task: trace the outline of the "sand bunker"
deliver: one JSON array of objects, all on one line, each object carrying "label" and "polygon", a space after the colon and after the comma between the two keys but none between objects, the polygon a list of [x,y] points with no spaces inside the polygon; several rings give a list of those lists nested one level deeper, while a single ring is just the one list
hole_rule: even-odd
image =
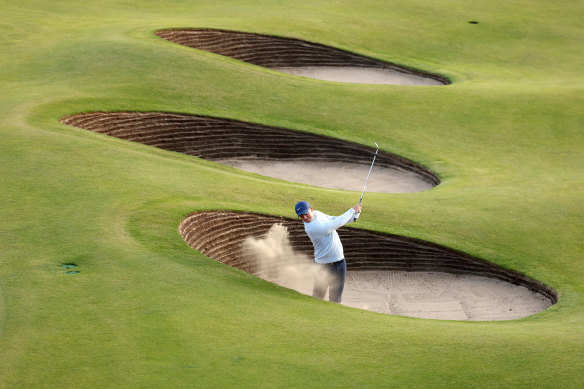
[{"label": "sand bunker", "polygon": [[341,67],[335,66],[304,66],[300,67],[277,67],[273,69],[295,75],[321,80],[349,83],[378,84],[425,86],[445,85],[443,82],[429,77],[422,77],[418,75],[392,69],[380,68],[370,68],[351,66],[345,66]]},{"label": "sand bunker", "polygon": [[450,84],[444,76],[416,70],[327,46],[297,39],[241,32],[212,29],[190,29],[175,29],[159,30],[155,34],[164,39],[193,48],[207,51],[226,56],[260,66],[302,76],[323,80],[358,83],[428,86]]},{"label": "sand bunker", "polygon": [[453,320],[471,320],[475,321],[498,320],[509,320],[525,317],[544,310],[553,304],[549,298],[525,287],[486,277],[452,274],[436,272],[365,271],[350,271],[347,275],[346,288],[342,304],[354,307],[382,313],[422,318]]},{"label": "sand bunker", "polygon": [[[368,147],[333,138],[281,128],[225,119],[183,114],[159,112],[94,112],[68,116],[62,119],[62,123],[124,139],[227,164],[247,171],[295,182],[330,188],[361,191],[375,151],[372,147]],[[439,180],[434,173],[412,161],[380,150],[367,189],[372,192],[398,193],[423,191],[439,184]],[[302,168],[302,174],[297,173]]]},{"label": "sand bunker", "polygon": [[[369,171],[370,166],[347,163],[323,162],[312,163],[308,162],[253,161],[247,160],[221,160],[220,162],[250,172],[294,182],[329,188],[359,191],[363,189],[364,183]],[[410,172],[384,167],[374,166],[366,191],[382,193],[410,193],[423,191],[432,188],[432,184],[419,178],[419,176]]]},{"label": "sand bunker", "polygon": [[[431,243],[404,237],[344,227],[338,231],[344,246],[348,269],[343,304],[382,313],[424,318],[456,320],[507,320],[521,318],[543,310],[557,302],[557,295],[553,290],[525,276],[471,256]],[[263,215],[222,211],[208,211],[191,214],[180,223],[179,230],[184,239],[191,247],[216,260],[300,292],[310,294],[312,285],[311,268],[312,245],[304,232],[302,223],[297,220]]]}]

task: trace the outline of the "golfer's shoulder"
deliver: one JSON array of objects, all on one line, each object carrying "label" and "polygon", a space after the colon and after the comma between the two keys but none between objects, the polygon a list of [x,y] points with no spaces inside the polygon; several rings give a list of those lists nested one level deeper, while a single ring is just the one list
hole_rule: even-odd
[{"label": "golfer's shoulder", "polygon": [[320,221],[321,222],[325,222],[334,219],[335,217],[329,215],[317,210],[314,211],[314,212],[316,216],[316,219]]}]

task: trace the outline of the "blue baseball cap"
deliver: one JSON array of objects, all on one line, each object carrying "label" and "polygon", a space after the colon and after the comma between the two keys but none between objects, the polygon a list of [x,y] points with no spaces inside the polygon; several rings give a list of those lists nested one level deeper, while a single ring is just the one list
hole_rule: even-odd
[{"label": "blue baseball cap", "polygon": [[310,207],[311,207],[309,203],[305,201],[301,201],[296,204],[295,209],[297,216],[304,215],[302,214],[307,214]]}]

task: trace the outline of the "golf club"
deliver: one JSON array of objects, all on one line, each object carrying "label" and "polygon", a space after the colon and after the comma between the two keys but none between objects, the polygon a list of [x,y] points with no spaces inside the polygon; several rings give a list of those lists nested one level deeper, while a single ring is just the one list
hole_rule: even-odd
[{"label": "golf club", "polygon": [[[376,150],[372,163],[370,167],[369,172],[366,179],[365,185],[363,189],[359,203],[360,205],[362,202],[362,201],[367,185],[373,166],[379,149],[379,146],[374,142],[375,145],[377,149]],[[360,214],[360,212],[355,214],[353,220],[354,222],[359,218]]]}]

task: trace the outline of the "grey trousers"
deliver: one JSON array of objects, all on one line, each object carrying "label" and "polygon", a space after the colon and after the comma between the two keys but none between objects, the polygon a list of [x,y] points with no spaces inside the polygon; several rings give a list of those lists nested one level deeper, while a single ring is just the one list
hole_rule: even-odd
[{"label": "grey trousers", "polygon": [[313,264],[316,268],[314,280],[313,297],[323,299],[328,288],[329,291],[329,301],[337,303],[341,303],[342,293],[343,293],[346,276],[346,263],[345,258],[339,261],[327,264],[322,264],[315,262]]}]

